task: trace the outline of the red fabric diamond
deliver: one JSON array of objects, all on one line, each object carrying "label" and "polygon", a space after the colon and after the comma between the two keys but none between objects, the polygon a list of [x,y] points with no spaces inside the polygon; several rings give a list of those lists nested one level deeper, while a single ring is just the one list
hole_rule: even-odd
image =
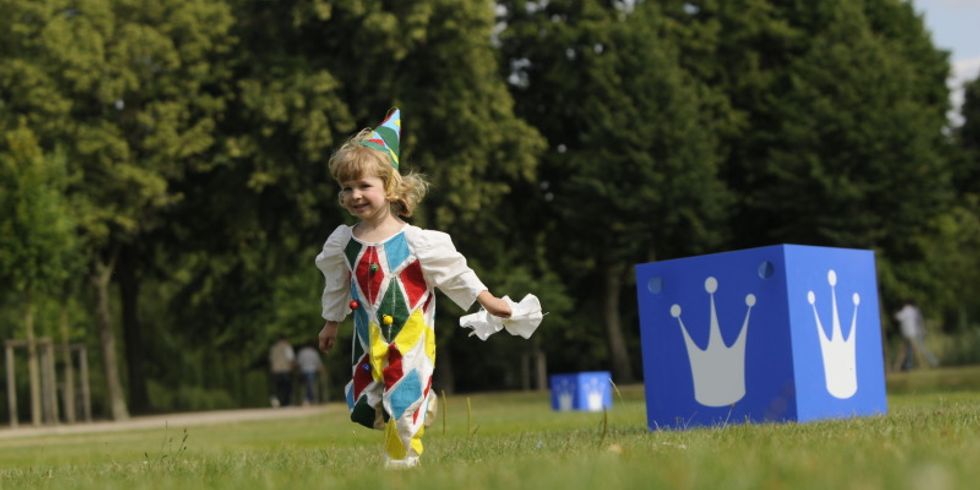
[{"label": "red fabric diamond", "polygon": [[[369,303],[374,305],[385,275],[378,258],[376,247],[370,246],[363,254],[357,266],[356,273],[357,282]],[[377,270],[372,274],[370,270],[372,264],[377,264]]]},{"label": "red fabric diamond", "polygon": [[419,261],[415,260],[400,273],[401,281],[409,300],[409,309],[414,310],[420,300],[427,291],[427,287]]},{"label": "red fabric diamond", "polygon": [[353,377],[353,399],[358,399],[361,393],[373,380],[371,373],[371,367],[366,353],[354,368]]},{"label": "red fabric diamond", "polygon": [[403,377],[402,364],[402,354],[397,348],[395,343],[390,343],[388,351],[388,366],[383,369],[384,381],[386,390],[391,388],[395,383]]}]

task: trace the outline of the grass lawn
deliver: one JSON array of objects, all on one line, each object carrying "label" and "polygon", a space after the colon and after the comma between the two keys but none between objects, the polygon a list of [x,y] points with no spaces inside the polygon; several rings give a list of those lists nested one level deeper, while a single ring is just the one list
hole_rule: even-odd
[{"label": "grass lawn", "polygon": [[426,435],[422,468],[397,473],[381,470],[381,433],[350,424],[340,404],[315,417],[126,432],[52,436],[0,440],[0,488],[353,488],[500,489],[725,488],[889,488],[976,488],[980,479],[980,368],[958,368],[892,376],[889,380],[889,415],[881,417],[802,424],[731,425],[727,427],[676,432],[647,432],[642,387],[626,387],[605,421],[602,413],[551,413],[546,395],[535,392],[471,395],[471,417],[467,416],[467,396],[450,396],[444,433],[442,413]]}]

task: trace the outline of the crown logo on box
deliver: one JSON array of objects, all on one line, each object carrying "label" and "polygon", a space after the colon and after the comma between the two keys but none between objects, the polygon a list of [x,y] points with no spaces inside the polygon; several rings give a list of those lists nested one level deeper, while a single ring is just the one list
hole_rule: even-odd
[{"label": "crown logo on box", "polygon": [[828,338],[815,305],[816,297],[812,290],[808,292],[807,299],[813,310],[817,330],[819,336],[827,390],[833,396],[840,399],[846,399],[851,397],[857,392],[857,377],[855,344],[857,331],[856,326],[858,307],[860,303],[860,296],[856,292],[852,295],[853,309],[849,336],[845,338],[842,331],[838,310],[836,294],[837,274],[831,268],[826,276],[831,289],[832,319],[832,336]]},{"label": "crown logo on box", "polygon": [[585,383],[584,390],[586,394],[586,403],[588,411],[599,411],[603,410],[603,396],[604,394],[602,382],[598,379],[593,377],[588,379]]},{"label": "crown logo on box", "polygon": [[558,406],[560,411],[568,411],[572,410],[573,406],[573,396],[571,392],[566,391],[559,394],[558,397]]},{"label": "crown logo on box", "polygon": [[722,337],[717,315],[714,295],[718,288],[717,278],[709,276],[705,281],[704,287],[710,298],[710,327],[709,340],[705,349],[699,348],[690,336],[682,319],[680,305],[674,304],[670,310],[671,317],[676,318],[683,334],[691,367],[696,402],[706,406],[719,407],[733,404],[745,396],[745,378],[744,374],[746,338],[751,309],[756,304],[756,298],[752,293],[745,296],[747,308],[742,326],[737,338],[731,346],[726,346]]},{"label": "crown logo on box", "polygon": [[574,401],[574,385],[566,379],[559,379],[552,388],[556,394],[557,404],[557,409],[560,411],[568,411],[573,409]]}]

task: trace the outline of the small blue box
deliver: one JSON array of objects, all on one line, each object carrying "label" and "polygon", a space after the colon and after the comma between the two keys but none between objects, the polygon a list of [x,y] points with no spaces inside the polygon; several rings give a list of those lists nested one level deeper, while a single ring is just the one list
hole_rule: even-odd
[{"label": "small blue box", "polygon": [[610,373],[606,371],[594,371],[592,372],[584,372],[552,375],[549,379],[552,407],[556,411],[568,411],[572,410],[585,411],[602,411],[611,408],[612,404],[611,380]]},{"label": "small blue box", "polygon": [[793,245],[779,245],[637,265],[636,272],[648,423],[650,429],[767,421],[797,421],[879,414],[887,412],[874,252],[863,250]]}]

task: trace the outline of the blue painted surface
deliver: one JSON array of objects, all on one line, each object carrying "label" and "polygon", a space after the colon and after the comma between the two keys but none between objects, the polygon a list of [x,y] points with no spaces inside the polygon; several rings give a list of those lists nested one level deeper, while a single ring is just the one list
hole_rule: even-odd
[{"label": "blue painted surface", "polygon": [[551,391],[551,400],[553,411],[599,411],[606,410],[612,407],[612,389],[610,381],[610,373],[606,371],[593,371],[564,374],[557,374],[549,377],[549,384]]},{"label": "blue painted surface", "polygon": [[[797,421],[885,412],[884,379],[873,252],[861,250],[791,245],[780,245],[637,265],[636,275],[649,429],[770,421]],[[841,343],[848,337],[854,310],[853,295],[859,294],[855,344],[856,392],[842,399],[830,394],[823,360],[824,356],[813,310],[815,306],[828,338],[833,338],[833,318],[828,273],[835,270],[838,313],[843,333],[827,349],[846,354],[847,347]],[[713,296],[720,338],[709,344]],[[846,373],[847,355],[836,356],[844,362],[831,371]],[[837,391],[842,392],[841,376],[835,376]],[[809,290],[815,294],[813,307],[808,300]],[[736,340],[744,334],[743,351]],[[685,341],[685,329],[693,345]]]}]

